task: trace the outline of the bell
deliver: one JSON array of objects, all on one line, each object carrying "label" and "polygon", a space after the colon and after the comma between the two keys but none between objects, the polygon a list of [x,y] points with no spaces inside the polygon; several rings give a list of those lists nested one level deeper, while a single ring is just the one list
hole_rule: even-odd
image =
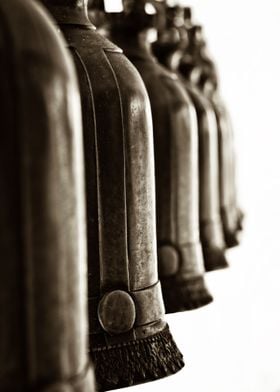
[{"label": "bell", "polygon": [[212,298],[205,285],[203,274],[204,270],[202,250],[199,235],[199,229],[198,168],[198,146],[197,121],[194,108],[178,78],[159,64],[151,53],[151,43],[156,27],[156,8],[152,14],[153,4],[148,0],[137,1],[129,12],[124,12],[116,18],[111,13],[111,39],[118,44],[136,67],[143,79],[148,92],[151,103],[154,129],[156,188],[157,226],[159,274],[162,286],[164,300],[167,313],[198,308],[211,302]]},{"label": "bell", "polygon": [[86,295],[87,290],[84,193],[83,182],[82,136],[79,93],[73,66],[62,40],[55,31],[43,9],[32,1],[10,0],[0,2],[0,60],[0,77],[1,81],[0,98],[1,125],[0,164],[1,207],[0,214],[0,251],[2,261],[0,279],[0,339],[1,343],[0,358],[0,390],[7,392],[28,391],[61,392],[70,390],[74,392],[91,392],[95,391],[93,372],[88,356],[88,329]]},{"label": "bell", "polygon": [[220,211],[219,176],[219,165],[218,130],[216,118],[211,103],[193,86],[186,82],[185,87],[195,105],[198,119],[199,139],[199,146],[200,186],[200,224],[201,240],[203,245],[205,265],[206,272],[222,268],[226,268],[228,265],[224,254],[225,250],[225,241]]},{"label": "bell", "polygon": [[154,167],[152,122],[148,96],[138,73],[119,48],[97,33],[87,17],[87,1],[77,0],[44,0],[43,2],[54,16],[65,37],[76,64],[79,78],[82,101],[86,178],[88,242],[90,342],[90,351],[95,364],[96,379],[101,390],[113,389],[153,380],[175,373],[183,367],[182,356],[172,338],[165,320],[165,312],[160,284],[158,280],[156,251]]},{"label": "bell", "polygon": [[219,134],[219,149],[220,171],[219,181],[221,206],[221,213],[226,244],[228,248],[238,245],[240,240],[240,232],[243,227],[239,225],[242,219],[237,203],[236,197],[237,193],[235,179],[236,179],[235,166],[234,141],[232,128],[227,110],[214,84],[209,81],[206,89],[208,98],[210,99],[215,111]]},{"label": "bell", "polygon": [[220,169],[219,174],[220,200],[222,221],[225,239],[227,247],[230,248],[239,244],[240,233],[242,226],[243,214],[238,206],[237,196],[235,167],[236,163],[234,152],[234,141],[232,128],[228,112],[219,94],[218,73],[215,64],[208,54],[206,43],[203,37],[202,27],[198,25],[194,25],[189,31],[189,40],[191,49],[193,66],[200,69],[200,78],[197,84],[210,101],[214,110],[218,126],[219,156]]},{"label": "bell", "polygon": [[[221,223],[219,186],[218,135],[217,125],[214,112],[211,104],[195,86],[186,82],[181,79],[181,83],[184,84],[185,88],[193,103],[197,114],[199,142],[199,206],[200,234],[204,256],[205,270],[210,271],[227,267],[228,265],[225,256],[225,245],[223,231]],[[158,40],[154,45],[154,50],[163,65],[178,74],[178,69],[183,52],[179,44],[173,45],[166,44],[166,39],[162,43],[160,35]],[[176,23],[169,19],[169,26],[176,29]],[[167,27],[166,34],[167,36],[169,31]]]}]

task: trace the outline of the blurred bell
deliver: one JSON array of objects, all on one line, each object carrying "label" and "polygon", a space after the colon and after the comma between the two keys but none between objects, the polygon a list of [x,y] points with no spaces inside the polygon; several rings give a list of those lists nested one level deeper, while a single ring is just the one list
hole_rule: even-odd
[{"label": "blurred bell", "polygon": [[[242,226],[243,214],[238,206],[236,182],[236,160],[234,152],[234,140],[232,127],[228,111],[219,94],[218,72],[215,63],[210,57],[207,51],[207,46],[203,34],[202,26],[196,25],[189,29],[189,39],[190,47],[188,55],[191,59],[192,65],[195,69],[200,69],[200,76],[197,85],[210,101],[214,110],[218,127],[219,165],[220,165],[219,176],[220,198],[221,211],[225,240],[228,248],[238,245]],[[184,75],[188,77],[185,72],[184,66],[182,63],[179,68]]]},{"label": "blurred bell", "polygon": [[148,96],[138,73],[119,48],[98,34],[87,18],[87,1],[75,0],[43,0],[44,3],[55,17],[65,37],[76,64],[81,89],[84,133],[87,203],[89,286],[90,341],[90,351],[95,363],[96,377],[101,390],[114,389],[157,379],[176,372],[183,367],[182,357],[173,340],[165,321],[163,300],[157,271],[156,252],[154,166],[152,121]]},{"label": "blurred bell", "polygon": [[[198,189],[198,146],[197,121],[194,108],[176,75],[163,68],[155,59],[151,52],[151,31],[156,30],[157,26],[156,8],[152,15],[153,5],[149,0],[137,0],[129,12],[124,12],[121,18],[114,19],[111,15],[111,39],[121,46],[124,52],[137,68],[145,83],[151,103],[153,117],[155,152],[156,184],[157,227],[159,272],[166,309],[168,313],[197,308],[209,303],[213,300],[204,283],[204,273],[203,258],[199,235],[199,219],[198,212],[199,208]],[[130,27],[132,12],[134,16],[134,29]]]},{"label": "blurred bell", "polygon": [[219,181],[220,189],[221,211],[224,232],[226,244],[228,248],[238,245],[240,241],[240,234],[242,227],[243,214],[238,206],[236,179],[236,158],[234,148],[234,137],[231,123],[228,111],[221,98],[215,89],[207,88],[207,95],[210,99],[214,108],[218,125],[219,137],[219,149],[220,171]]},{"label": "blurred bell", "polygon": [[0,390],[5,392],[26,391],[62,392],[68,390],[75,392],[91,392],[95,391],[93,373],[88,357],[88,330],[86,296],[87,286],[86,261],[86,244],[83,172],[82,135],[79,93],[73,65],[64,47],[64,43],[52,26],[51,22],[40,6],[31,1],[10,0],[0,2],[0,77],[1,81],[0,98],[1,125],[0,164],[1,207],[0,218],[0,248],[2,261],[0,279],[0,339],[1,343],[0,358],[1,373],[0,378]]},{"label": "blurred bell", "polygon": [[[225,256],[225,245],[223,231],[221,224],[220,204],[219,185],[218,180],[219,176],[218,145],[218,133],[217,124],[214,111],[211,104],[195,86],[182,80],[181,80],[196,109],[198,124],[199,146],[199,207],[200,233],[204,256],[205,270],[210,271],[227,267],[227,262]],[[158,40],[154,45],[154,51],[162,64],[178,74],[178,70],[184,51],[181,50],[179,45],[166,45],[166,41],[162,42],[160,35]],[[169,26],[176,29],[176,23],[169,19]],[[198,79],[200,76],[200,72],[198,68]],[[193,67],[192,72],[197,69]]]}]

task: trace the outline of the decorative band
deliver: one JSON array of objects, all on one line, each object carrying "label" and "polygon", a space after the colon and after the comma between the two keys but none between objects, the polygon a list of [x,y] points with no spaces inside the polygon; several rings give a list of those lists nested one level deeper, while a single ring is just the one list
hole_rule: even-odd
[{"label": "decorative band", "polygon": [[90,333],[101,333],[101,328],[110,334],[116,334],[125,333],[129,331],[133,328],[139,327],[156,321],[160,319],[164,316],[165,312],[160,282],[158,281],[156,284],[147,288],[135,291],[128,292],[120,290],[114,290],[105,294],[101,299],[94,297],[89,298],[89,307]]}]

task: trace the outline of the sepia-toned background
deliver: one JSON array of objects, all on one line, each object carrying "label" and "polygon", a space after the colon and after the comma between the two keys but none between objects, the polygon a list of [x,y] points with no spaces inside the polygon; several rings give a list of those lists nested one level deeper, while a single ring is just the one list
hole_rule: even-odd
[{"label": "sepia-toned background", "polygon": [[184,4],[193,6],[196,20],[204,25],[210,49],[217,62],[220,73],[222,93],[231,113],[235,131],[236,149],[238,159],[240,200],[246,214],[246,223],[242,246],[227,253],[232,266],[229,270],[210,273],[207,277],[208,285],[216,299],[212,305],[187,313],[166,316],[178,345],[185,356],[186,366],[184,370],[169,378],[129,389],[133,391],[244,392],[280,392],[280,178],[280,0],[274,0],[187,0]]}]

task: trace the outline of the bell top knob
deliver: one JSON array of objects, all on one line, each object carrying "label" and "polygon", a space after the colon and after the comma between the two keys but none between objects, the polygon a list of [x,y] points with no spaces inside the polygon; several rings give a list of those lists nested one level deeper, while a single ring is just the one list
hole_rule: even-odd
[{"label": "bell top knob", "polygon": [[88,0],[42,0],[42,3],[46,4],[50,6],[65,7],[73,9],[82,10],[87,10]]},{"label": "bell top knob", "polygon": [[192,9],[189,7],[184,7],[184,17],[185,21],[191,21],[192,17]]},{"label": "bell top knob", "polygon": [[87,24],[91,24],[88,18],[88,10],[87,12],[88,4],[88,0],[41,0],[41,1],[54,17],[59,24],[77,24],[82,25]]},{"label": "bell top knob", "polygon": [[157,20],[158,14],[157,9],[154,4],[151,0],[134,0],[134,1],[122,4],[124,5],[123,10],[119,14],[115,13],[110,13],[110,26],[112,31],[116,34],[123,31],[128,32],[135,35],[142,31],[151,29],[155,29],[157,25]]}]

